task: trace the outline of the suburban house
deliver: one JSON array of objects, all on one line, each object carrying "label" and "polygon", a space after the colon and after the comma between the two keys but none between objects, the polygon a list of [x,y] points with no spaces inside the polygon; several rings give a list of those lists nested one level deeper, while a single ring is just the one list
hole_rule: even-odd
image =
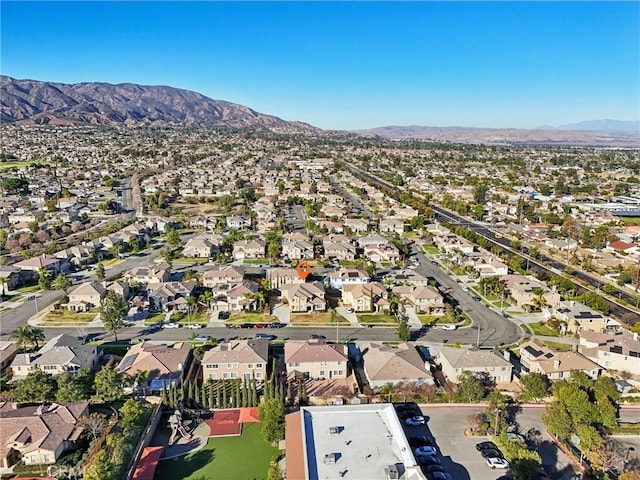
[{"label": "suburban house", "polygon": [[371,245],[365,245],[363,249],[365,257],[372,262],[377,263],[387,262],[388,263],[394,263],[399,261],[401,257],[399,250],[392,244],[379,245],[381,246]]},{"label": "suburban house", "polygon": [[34,272],[35,275],[42,270],[45,270],[54,276],[62,272],[65,272],[69,270],[70,264],[66,259],[62,259],[46,254],[39,255],[41,256],[29,258],[13,264],[13,267],[17,268],[23,271],[27,271]]},{"label": "suburban house", "polygon": [[616,329],[620,324],[605,317],[601,314],[592,310],[584,304],[574,301],[561,301],[556,306],[543,308],[543,313],[546,320],[553,318],[564,322],[563,329],[567,332],[575,333],[587,330],[598,332],[603,332],[610,328]]},{"label": "suburban house", "polygon": [[350,307],[357,312],[377,312],[385,310],[389,310],[390,306],[388,299],[388,293],[385,286],[378,282],[373,282],[365,284],[352,284],[343,286],[342,291],[342,301],[344,306]]},{"label": "suburban house", "polygon": [[427,286],[429,283],[429,279],[426,277],[421,275],[414,270],[410,269],[400,269],[398,270],[391,270],[383,277],[385,281],[389,281],[395,285]]},{"label": "suburban house", "polygon": [[51,339],[35,353],[20,353],[16,354],[11,364],[12,378],[17,379],[25,378],[32,371],[39,369],[51,375],[56,375],[64,373],[74,373],[81,369],[95,370],[99,363],[99,355],[97,346],[85,344],[75,336],[62,334]]},{"label": "suburban house", "polygon": [[269,341],[265,339],[250,339],[248,340],[234,340],[227,343],[221,343],[205,353],[201,361],[203,381],[211,380],[236,379],[250,380],[254,378],[261,383],[267,378],[267,370]]},{"label": "suburban house", "polygon": [[578,244],[576,240],[571,239],[567,237],[568,238],[562,239],[547,239],[544,244],[549,248],[561,251],[573,250],[577,248]]},{"label": "suburban house", "polygon": [[400,218],[390,217],[382,218],[379,223],[379,229],[380,233],[394,233],[398,235],[402,235],[404,231],[404,220]]},{"label": "suburban house", "polygon": [[203,236],[196,236],[187,241],[183,249],[182,254],[184,257],[201,258],[216,258],[219,250],[218,244],[210,239]]},{"label": "suburban house", "polygon": [[255,295],[259,290],[259,286],[255,283],[250,283],[244,284],[240,283],[232,286],[225,290],[221,288],[216,290],[216,296],[212,304],[213,311],[221,311],[238,312],[246,310],[256,310],[261,307],[261,302]]},{"label": "suburban house", "polygon": [[305,312],[326,311],[326,305],[324,285],[318,281],[312,283],[292,284],[280,286],[281,297],[286,300],[291,312]]},{"label": "suburban house", "polygon": [[3,440],[0,444],[0,455],[3,467],[8,468],[15,464],[20,458],[27,465],[54,464],[66,450],[72,448],[79,439],[84,429],[77,425],[79,418],[88,413],[88,401],[58,404],[54,403],[50,404],[30,405],[21,406],[17,403],[5,402],[0,402],[0,428]]},{"label": "suburban house", "polygon": [[509,272],[508,266],[503,262],[492,255],[485,255],[483,256],[477,257],[473,267],[481,277],[496,276],[503,276],[508,274]]},{"label": "suburban house", "polygon": [[324,250],[324,258],[335,258],[339,260],[346,261],[351,261],[355,260],[356,256],[356,247],[352,244],[343,240],[342,242],[324,242],[323,246]]},{"label": "suburban house", "polygon": [[18,347],[16,343],[11,341],[4,340],[0,340],[0,371],[4,371],[8,367],[9,367],[15,356],[18,352]]},{"label": "suburban house", "polygon": [[444,313],[445,308],[444,299],[438,290],[432,286],[419,286],[403,285],[393,287],[392,291],[397,294],[401,301],[407,303],[413,307],[419,312],[424,312],[435,315]]},{"label": "suburban house", "polygon": [[170,279],[169,264],[164,263],[148,266],[137,266],[127,272],[122,276],[124,280],[131,284],[149,284],[166,282]]},{"label": "suburban house", "polygon": [[101,305],[101,301],[106,297],[108,291],[112,290],[121,295],[126,299],[129,297],[129,285],[124,282],[101,282],[96,281],[92,282],[86,282],[80,285],[69,293],[69,301],[66,305],[67,309],[82,312],[97,308]]},{"label": "suburban house", "polygon": [[459,236],[451,233],[445,233],[445,234],[434,237],[434,243],[440,250],[450,254],[453,253],[460,252],[464,254],[470,254],[474,252],[475,248],[474,244]]},{"label": "suburban house", "polygon": [[234,259],[239,260],[250,259],[265,258],[266,244],[263,240],[241,240],[234,243],[233,248],[233,253]]},{"label": "suburban house", "polygon": [[355,233],[364,233],[368,232],[369,228],[369,224],[366,219],[356,218],[345,218],[343,222],[343,226],[348,229]]},{"label": "suburban house", "polygon": [[546,305],[553,307],[558,305],[561,300],[561,296],[555,289],[551,290],[542,282],[531,276],[527,276],[513,274],[502,277],[509,291],[510,296],[514,299],[518,307],[539,307]]},{"label": "suburban house", "polygon": [[238,230],[242,230],[246,228],[250,228],[252,223],[251,218],[242,216],[234,216],[226,218],[226,223],[228,228]]},{"label": "suburban house", "polygon": [[290,259],[314,259],[314,248],[313,243],[303,240],[284,240],[282,243],[282,251],[281,255]]},{"label": "suburban house", "polygon": [[84,245],[76,245],[54,253],[55,258],[63,259],[75,265],[79,266],[91,264],[102,257],[100,249],[96,250],[97,249]]},{"label": "suburban house", "polygon": [[161,391],[164,385],[168,386],[172,383],[180,384],[183,380],[191,360],[190,344],[186,342],[179,342],[170,344],[146,341],[136,344],[130,348],[117,366],[117,370],[133,377],[142,372],[148,372],[148,387],[150,391]]},{"label": "suburban house", "polygon": [[356,284],[364,284],[369,283],[371,279],[368,273],[362,269],[340,267],[340,268],[330,273],[329,278],[329,283],[333,288],[340,289],[345,285]]},{"label": "suburban house", "polygon": [[403,343],[396,345],[384,345],[380,343],[368,342],[363,342],[358,345],[364,362],[364,369],[369,385],[373,388],[379,388],[388,383],[396,384],[400,382],[410,382],[418,384],[428,384],[433,385],[434,381],[428,364],[422,358],[412,343]]},{"label": "suburban house", "polygon": [[293,341],[285,343],[285,362],[288,376],[298,378],[321,379],[344,378],[348,377],[350,373],[350,368],[347,353],[347,346],[343,344],[328,344],[321,341],[310,340],[305,342]]},{"label": "suburban house", "polygon": [[480,350],[463,348],[441,347],[437,355],[437,360],[441,366],[443,374],[452,382],[457,382],[460,374],[465,371],[469,371],[475,374],[486,374],[496,383],[506,383],[511,382],[512,376],[512,364],[503,357],[494,351]]},{"label": "suburban house", "polygon": [[640,371],[640,340],[637,333],[633,333],[625,329],[622,329],[613,333],[603,333],[586,330],[580,332],[579,352],[586,357],[606,369],[621,372],[625,371],[633,374],[638,375]]},{"label": "suburban house", "polygon": [[289,268],[278,267],[274,268],[270,268],[266,270],[266,279],[268,280],[269,284],[272,289],[280,289],[282,286],[296,284],[301,284],[305,283],[305,279],[302,278],[294,268]]},{"label": "suburban house", "polygon": [[233,285],[242,283],[245,273],[245,268],[241,266],[220,266],[204,272],[201,278],[204,287],[214,289],[220,285]]},{"label": "suburban house", "polygon": [[0,295],[7,295],[7,292],[14,289],[20,285],[21,278],[19,269],[12,266],[0,265]]},{"label": "suburban house", "polygon": [[521,364],[525,372],[536,372],[544,374],[550,379],[553,380],[568,378],[572,370],[582,371],[595,380],[600,374],[603,369],[596,363],[579,353],[571,351],[556,351],[548,347],[540,345],[532,341],[527,341],[520,346]]},{"label": "suburban house", "polygon": [[370,247],[372,246],[379,247],[390,244],[390,242],[387,238],[377,234],[372,234],[367,236],[361,237],[357,239],[358,246],[361,248]]},{"label": "suburban house", "polygon": [[196,287],[196,282],[193,280],[183,282],[179,282],[175,281],[149,285],[148,294],[149,303],[152,308],[159,311],[169,311],[173,310],[186,311],[188,307],[188,303],[187,299],[192,295],[193,291]]}]

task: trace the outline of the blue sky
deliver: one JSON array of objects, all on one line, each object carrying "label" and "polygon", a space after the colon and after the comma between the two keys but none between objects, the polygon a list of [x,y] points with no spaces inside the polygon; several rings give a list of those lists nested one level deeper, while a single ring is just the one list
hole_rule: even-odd
[{"label": "blue sky", "polygon": [[525,128],[597,119],[640,120],[640,2],[353,2],[234,3],[106,2],[15,2],[1,1],[1,73],[14,77],[70,83],[89,81],[170,85],[197,91],[213,98],[235,102],[290,120],[302,120],[323,128],[351,129],[390,125],[468,126]]}]

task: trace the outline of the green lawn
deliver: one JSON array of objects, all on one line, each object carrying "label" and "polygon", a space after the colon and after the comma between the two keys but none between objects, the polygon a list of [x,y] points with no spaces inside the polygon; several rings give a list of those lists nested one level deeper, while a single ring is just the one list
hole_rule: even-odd
[{"label": "green lawn", "polygon": [[433,246],[428,246],[426,245],[423,247],[425,252],[432,255],[437,255],[439,252],[437,247]]},{"label": "green lawn", "polygon": [[555,331],[546,325],[536,322],[526,324],[533,330],[535,335],[550,336],[556,337],[559,335]]},{"label": "green lawn", "polygon": [[359,323],[363,325],[370,324],[397,324],[396,318],[390,315],[383,313],[358,313],[357,315]]},{"label": "green lawn", "polygon": [[40,287],[37,285],[30,285],[32,286],[27,286],[16,289],[18,292],[25,293],[35,293],[41,291]]},{"label": "green lawn", "polygon": [[68,323],[72,324],[77,323],[87,323],[92,321],[96,317],[96,313],[78,313],[70,311],[65,310],[60,313],[56,313],[52,312],[47,314],[44,318],[45,322],[50,323]]},{"label": "green lawn", "polygon": [[640,225],[640,217],[624,217],[620,219],[623,221],[622,222],[627,225]]},{"label": "green lawn", "polygon": [[196,258],[190,257],[179,257],[172,260],[176,264],[205,264],[209,262],[209,258],[202,258],[200,257]]},{"label": "green lawn", "polygon": [[165,315],[164,313],[159,313],[152,316],[146,318],[144,322],[146,325],[154,323],[159,323],[164,321]]},{"label": "green lawn", "polygon": [[553,349],[560,351],[568,351],[572,350],[572,345],[549,341],[544,341],[539,339],[535,341],[540,344],[545,345]]},{"label": "green lawn", "polygon": [[185,324],[194,323],[207,324],[210,318],[210,314],[206,312],[200,313],[193,313],[189,315],[186,313],[181,312],[172,314],[170,318],[172,322],[177,322]]},{"label": "green lawn", "polygon": [[260,424],[256,423],[244,424],[242,435],[229,437],[210,438],[204,448],[186,456],[160,461],[156,470],[155,479],[171,479],[194,480],[202,478],[221,480],[236,480],[240,479],[255,480],[266,480],[269,463],[273,457],[279,455],[279,450],[263,441],[260,435]]},{"label": "green lawn", "polygon": [[439,317],[431,315],[419,314],[417,314],[418,319],[424,324],[429,325],[436,323]]},{"label": "green lawn", "polygon": [[35,162],[29,161],[8,161],[4,162],[0,162],[0,171],[8,170],[9,169],[14,167],[19,169],[30,166],[30,165],[34,163]]},{"label": "green lawn", "polygon": [[267,266],[270,262],[271,261],[267,258],[259,258],[255,259],[244,259],[243,263],[246,265],[261,265],[266,264]]},{"label": "green lawn", "polygon": [[[317,312],[315,313],[292,313],[290,316],[290,321],[295,325],[318,325],[335,326],[335,322],[331,321],[331,312]],[[339,325],[349,325],[349,322],[344,317],[337,313],[337,318]]]}]

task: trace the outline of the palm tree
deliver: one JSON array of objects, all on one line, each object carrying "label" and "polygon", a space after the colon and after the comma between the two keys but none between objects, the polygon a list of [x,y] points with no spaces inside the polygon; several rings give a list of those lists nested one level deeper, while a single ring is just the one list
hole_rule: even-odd
[{"label": "palm tree", "polygon": [[189,296],[187,299],[187,309],[188,319],[188,323],[190,323],[190,315],[193,307],[197,306],[197,299],[193,296]]},{"label": "palm tree", "polygon": [[20,348],[23,349],[27,346],[29,346],[32,344],[31,333],[31,326],[18,326],[14,331],[12,336],[17,342]]},{"label": "palm tree", "polygon": [[380,392],[381,394],[386,395],[387,395],[388,402],[391,402],[392,396],[394,394],[395,390],[393,383],[389,382],[388,382],[381,387]]},{"label": "palm tree", "polygon": [[544,299],[545,290],[541,287],[534,287],[536,288],[532,289],[532,294],[535,296],[533,300],[534,304],[539,308],[542,308],[547,303],[545,297]]},{"label": "palm tree", "polygon": [[45,340],[45,336],[44,332],[41,328],[31,327],[30,328],[31,332],[30,333],[30,338],[34,345],[36,350],[39,349],[39,342],[41,342]]},{"label": "palm tree", "polygon": [[208,311],[212,310],[211,309],[211,301],[214,299],[213,294],[211,290],[206,290],[200,295],[199,300],[200,302],[206,305]]}]

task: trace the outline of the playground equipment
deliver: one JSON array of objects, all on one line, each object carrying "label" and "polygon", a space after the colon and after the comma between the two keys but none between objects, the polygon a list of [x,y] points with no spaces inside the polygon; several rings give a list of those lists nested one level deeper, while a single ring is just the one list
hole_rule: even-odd
[{"label": "playground equipment", "polygon": [[178,434],[180,434],[183,438],[190,439],[193,435],[186,430],[182,424],[182,415],[179,410],[175,410],[174,414],[169,417],[169,425],[172,431],[171,435],[168,442],[169,446],[173,445],[175,441]]}]

